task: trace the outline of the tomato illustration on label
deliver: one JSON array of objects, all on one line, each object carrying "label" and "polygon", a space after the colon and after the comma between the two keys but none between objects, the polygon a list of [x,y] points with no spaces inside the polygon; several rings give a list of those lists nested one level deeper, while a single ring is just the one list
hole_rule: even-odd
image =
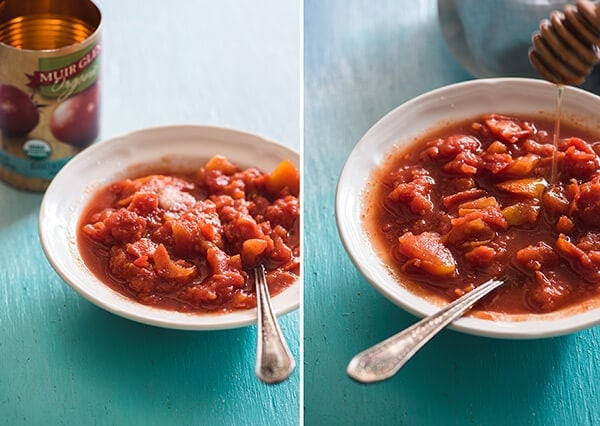
[{"label": "tomato illustration on label", "polygon": [[22,137],[27,135],[38,124],[40,117],[38,109],[36,105],[28,95],[17,87],[7,84],[0,84],[0,129],[7,137]]},{"label": "tomato illustration on label", "polygon": [[53,136],[62,142],[78,147],[84,147],[92,143],[98,135],[99,129],[99,96],[98,83],[95,83],[86,90],[59,103],[52,113],[50,127]]}]

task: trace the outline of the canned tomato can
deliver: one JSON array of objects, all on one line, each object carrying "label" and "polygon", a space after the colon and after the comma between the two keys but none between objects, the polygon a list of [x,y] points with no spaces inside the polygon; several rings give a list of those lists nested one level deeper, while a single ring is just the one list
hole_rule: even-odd
[{"label": "canned tomato can", "polygon": [[63,165],[77,153],[94,142],[99,132],[100,93],[99,89],[101,13],[94,3],[88,0],[0,0],[0,178],[18,188],[34,191],[43,191]]}]

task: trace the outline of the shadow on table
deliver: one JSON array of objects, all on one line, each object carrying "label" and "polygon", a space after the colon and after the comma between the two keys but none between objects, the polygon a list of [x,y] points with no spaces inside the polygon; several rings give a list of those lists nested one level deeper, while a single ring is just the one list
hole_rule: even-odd
[{"label": "shadow on table", "polygon": [[[129,397],[143,409],[148,403],[148,399],[162,401],[184,395],[188,403],[193,402],[207,408],[221,401],[223,394],[215,390],[227,391],[227,381],[243,380],[238,375],[239,370],[253,374],[254,359],[245,357],[244,348],[249,346],[253,349],[256,336],[252,327],[218,331],[195,331],[173,330],[149,326],[125,319],[104,311],[90,304],[85,303],[71,323],[64,327],[63,353],[58,355],[69,358],[78,382],[83,383],[89,379],[91,388],[106,387],[106,393],[111,393],[110,388],[120,388],[119,395],[127,388]],[[170,402],[173,405],[182,404],[182,400]]]},{"label": "shadow on table", "polygon": [[[371,386],[379,386],[389,393],[391,399],[402,400],[405,407],[413,407],[428,413],[433,424],[443,424],[459,418],[468,419],[475,424],[485,423],[494,420],[493,424],[509,424],[517,419],[536,418],[543,423],[543,419],[551,420],[552,413],[535,411],[547,405],[542,402],[548,397],[548,384],[562,380],[559,376],[564,375],[564,368],[577,351],[577,335],[533,340],[509,340],[488,338],[468,335],[446,329],[426,345],[392,378],[385,382],[372,385],[360,385],[367,394]],[[394,324],[397,328],[390,329],[389,334],[377,336],[378,341],[415,323],[418,319],[383,300],[377,309],[379,320],[386,324]],[[498,413],[498,419],[487,418],[492,411]],[[452,417],[448,418],[447,407],[454,407],[451,412]],[[432,410],[432,403],[438,410]],[[505,409],[510,405],[510,413]]]},{"label": "shadow on table", "polygon": [[32,214],[37,214],[42,198],[43,194],[18,190],[1,181],[0,182],[0,229],[5,227]]}]

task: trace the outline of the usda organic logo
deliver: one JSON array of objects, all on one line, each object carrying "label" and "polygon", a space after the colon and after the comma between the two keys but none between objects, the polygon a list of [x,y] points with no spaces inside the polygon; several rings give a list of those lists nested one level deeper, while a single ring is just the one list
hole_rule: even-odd
[{"label": "usda organic logo", "polygon": [[33,139],[26,142],[23,146],[23,150],[29,159],[39,160],[47,159],[50,155],[52,150],[50,145],[46,141],[35,139]]}]

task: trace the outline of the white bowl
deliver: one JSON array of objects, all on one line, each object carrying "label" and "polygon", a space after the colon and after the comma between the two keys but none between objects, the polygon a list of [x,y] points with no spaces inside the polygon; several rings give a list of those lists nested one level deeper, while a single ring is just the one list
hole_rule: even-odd
[{"label": "white bowl", "polygon": [[[189,314],[146,306],[124,296],[102,283],[85,265],[78,250],[76,234],[77,226],[82,210],[97,190],[111,182],[125,178],[156,165],[182,170],[192,170],[202,165],[214,155],[221,154],[244,168],[252,166],[270,172],[282,159],[288,159],[299,166],[299,155],[289,148],[258,136],[235,130],[204,126],[171,126],[146,129],[93,145],[81,152],[66,164],[52,181],[43,198],[39,218],[39,233],[42,246],[49,261],[58,274],[73,288],[84,297],[98,306],[116,314],[142,323],[169,328],[202,330],[234,328],[249,325],[256,322],[256,309],[242,310],[224,314]],[[300,284],[299,280],[272,299],[276,316],[287,313],[299,307]]]},{"label": "white bowl", "polygon": [[[363,136],[349,156],[339,179],[336,197],[336,219],[341,239],[352,261],[368,281],[380,292],[394,303],[415,315],[422,317],[432,314],[438,310],[441,302],[432,298],[425,298],[412,293],[395,279],[389,269],[380,259],[364,230],[362,221],[364,192],[375,168],[379,167],[392,150],[406,146],[428,131],[450,122],[473,118],[487,113],[524,114],[547,114],[553,117],[556,110],[557,87],[542,80],[514,78],[474,80],[451,85],[421,95],[401,105],[386,115]],[[550,314],[528,315],[502,315],[496,320],[479,319],[473,316],[465,316],[454,322],[451,328],[466,333],[493,337],[525,339],[559,335],[590,327],[600,323],[600,297],[589,301],[585,306],[578,306]],[[562,110],[564,118],[590,129],[598,130],[600,121],[600,97],[579,89],[566,86],[563,98]]]}]

